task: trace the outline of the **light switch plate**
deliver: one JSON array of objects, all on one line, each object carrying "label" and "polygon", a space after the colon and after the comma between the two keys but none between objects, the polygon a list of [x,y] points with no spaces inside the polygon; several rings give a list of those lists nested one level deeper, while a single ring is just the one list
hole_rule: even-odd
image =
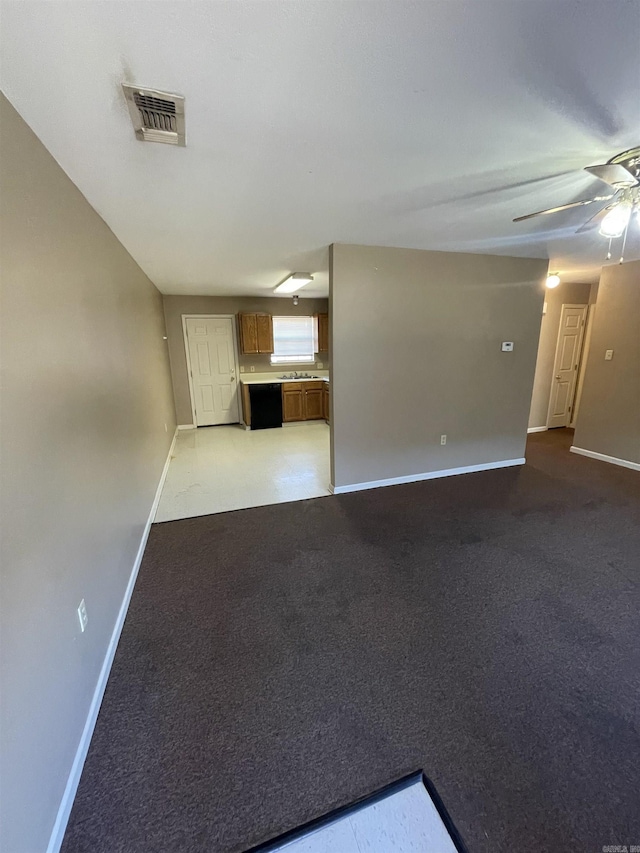
[{"label": "light switch plate", "polygon": [[605,351],[605,360],[609,361],[612,360],[614,351],[611,349]]},{"label": "light switch plate", "polygon": [[504,352],[512,352],[514,348],[514,342],[508,341],[503,341],[501,345],[501,351]]}]

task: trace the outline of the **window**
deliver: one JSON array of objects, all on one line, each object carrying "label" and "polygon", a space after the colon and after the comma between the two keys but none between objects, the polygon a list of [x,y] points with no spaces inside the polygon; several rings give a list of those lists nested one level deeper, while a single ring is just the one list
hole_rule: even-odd
[{"label": "window", "polygon": [[273,316],[273,325],[274,351],[271,357],[271,364],[307,364],[315,362],[315,323],[314,318],[309,316],[283,317]]}]

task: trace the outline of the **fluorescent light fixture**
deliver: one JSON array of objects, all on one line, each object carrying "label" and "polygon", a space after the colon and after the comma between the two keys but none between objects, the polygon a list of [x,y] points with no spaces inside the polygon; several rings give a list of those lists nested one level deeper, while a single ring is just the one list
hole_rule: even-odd
[{"label": "fluorescent light fixture", "polygon": [[313,276],[308,273],[297,272],[292,274],[274,289],[274,293],[292,293],[300,289],[313,281]]},{"label": "fluorescent light fixture", "polygon": [[561,280],[559,275],[556,273],[547,276],[546,283],[546,288],[553,289],[559,285]]},{"label": "fluorescent light fixture", "polygon": [[612,239],[620,237],[628,226],[632,211],[632,203],[623,201],[612,208],[606,215],[601,223],[599,231],[601,235]]}]

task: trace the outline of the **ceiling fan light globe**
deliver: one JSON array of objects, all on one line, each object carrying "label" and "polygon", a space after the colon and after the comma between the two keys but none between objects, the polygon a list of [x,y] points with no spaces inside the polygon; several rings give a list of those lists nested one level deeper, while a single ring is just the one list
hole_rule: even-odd
[{"label": "ceiling fan light globe", "polygon": [[546,283],[546,287],[549,289],[553,289],[557,287],[560,283],[560,276],[557,274],[551,274],[547,276]]},{"label": "ceiling fan light globe", "polygon": [[628,202],[621,202],[613,207],[606,215],[601,222],[599,232],[603,236],[612,239],[620,237],[628,226],[632,211],[632,205]]}]

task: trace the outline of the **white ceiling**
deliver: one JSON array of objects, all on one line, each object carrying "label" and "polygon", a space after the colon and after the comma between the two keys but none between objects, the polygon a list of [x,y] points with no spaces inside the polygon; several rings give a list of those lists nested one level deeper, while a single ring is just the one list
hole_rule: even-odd
[{"label": "white ceiling", "polygon": [[[317,279],[304,295],[327,293],[327,246],[331,241],[546,257],[569,280],[596,281],[607,248],[596,232],[574,234],[589,214],[589,207],[514,225],[513,216],[606,192],[606,186],[580,169],[640,143],[640,5],[634,0],[509,0],[351,2],[347,0],[160,2],[70,2],[21,0],[1,3],[2,88],[10,100],[160,290],[166,293],[267,295],[291,271],[312,271]],[[122,80],[186,95],[187,148],[144,143],[135,140],[120,86]],[[626,259],[640,258],[640,228],[636,223],[627,243]]]}]

